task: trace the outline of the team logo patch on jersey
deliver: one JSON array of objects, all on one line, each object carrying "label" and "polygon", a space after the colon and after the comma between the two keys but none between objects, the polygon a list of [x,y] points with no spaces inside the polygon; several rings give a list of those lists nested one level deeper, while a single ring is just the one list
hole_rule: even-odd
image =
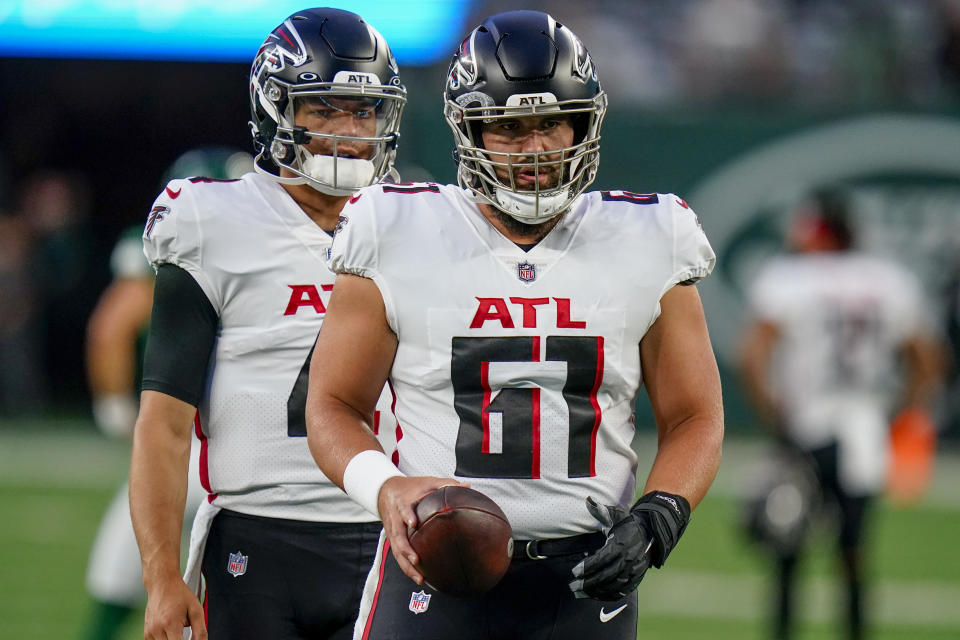
[{"label": "team logo patch on jersey", "polygon": [[163,220],[166,214],[170,212],[170,208],[163,205],[155,205],[149,214],[144,233],[145,237],[149,238],[156,223]]},{"label": "team logo patch on jersey", "polygon": [[429,606],[429,603],[432,596],[422,590],[419,592],[412,592],[409,606],[409,610],[416,614],[420,614],[426,612]]},{"label": "team logo patch on jersey", "polygon": [[236,578],[246,573],[248,562],[248,556],[244,555],[238,551],[238,552],[229,554],[227,570],[230,574]]},{"label": "team logo patch on jersey", "polygon": [[526,262],[518,264],[518,270],[517,274],[519,279],[524,282],[533,282],[536,278],[536,265]]},{"label": "team logo patch on jersey", "polygon": [[338,221],[333,233],[335,236],[342,231],[342,230],[346,225],[349,221],[348,217],[342,215],[338,217]]}]

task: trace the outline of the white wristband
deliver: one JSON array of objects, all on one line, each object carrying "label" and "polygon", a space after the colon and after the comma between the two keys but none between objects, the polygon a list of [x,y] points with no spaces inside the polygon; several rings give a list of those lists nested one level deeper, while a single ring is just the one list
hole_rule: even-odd
[{"label": "white wristband", "polygon": [[346,466],[343,475],[343,487],[348,496],[379,519],[378,498],[381,487],[390,477],[404,476],[382,451],[370,450],[363,451],[355,455]]}]

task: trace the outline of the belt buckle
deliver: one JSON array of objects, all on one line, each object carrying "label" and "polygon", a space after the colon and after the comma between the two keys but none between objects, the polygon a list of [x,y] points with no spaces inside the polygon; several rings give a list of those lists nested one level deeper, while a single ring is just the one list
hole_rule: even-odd
[{"label": "belt buckle", "polygon": [[539,554],[537,540],[529,540],[526,544],[525,550],[528,557],[532,560],[540,560],[547,559],[547,556],[541,555]]}]

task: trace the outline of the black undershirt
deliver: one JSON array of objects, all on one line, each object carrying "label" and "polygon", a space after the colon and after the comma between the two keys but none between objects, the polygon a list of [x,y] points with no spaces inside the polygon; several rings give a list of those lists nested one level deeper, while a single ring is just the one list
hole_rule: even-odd
[{"label": "black undershirt", "polygon": [[172,264],[161,264],[157,271],[151,320],[144,356],[142,390],[157,391],[176,398],[196,407],[204,395],[210,358],[213,351],[219,327],[219,318],[211,303],[195,279],[184,269]]}]

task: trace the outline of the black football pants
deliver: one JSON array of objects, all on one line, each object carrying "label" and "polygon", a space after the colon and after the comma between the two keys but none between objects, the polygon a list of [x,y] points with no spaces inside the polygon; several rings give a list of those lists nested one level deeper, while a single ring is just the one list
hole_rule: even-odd
[{"label": "black football pants", "polygon": [[356,524],[315,523],[257,517],[224,510],[217,514],[211,526],[204,554],[202,569],[205,585],[204,603],[210,640],[349,640],[352,635],[364,583],[376,552],[381,526],[380,522]]},{"label": "black football pants", "polygon": [[567,585],[572,580],[571,569],[585,556],[584,552],[553,556],[545,559],[514,558],[504,580],[481,598],[457,598],[440,593],[427,586],[418,586],[401,572],[386,543],[371,573],[364,596],[367,607],[361,611],[362,640],[635,640],[637,636],[637,591],[614,603],[575,598]]}]

